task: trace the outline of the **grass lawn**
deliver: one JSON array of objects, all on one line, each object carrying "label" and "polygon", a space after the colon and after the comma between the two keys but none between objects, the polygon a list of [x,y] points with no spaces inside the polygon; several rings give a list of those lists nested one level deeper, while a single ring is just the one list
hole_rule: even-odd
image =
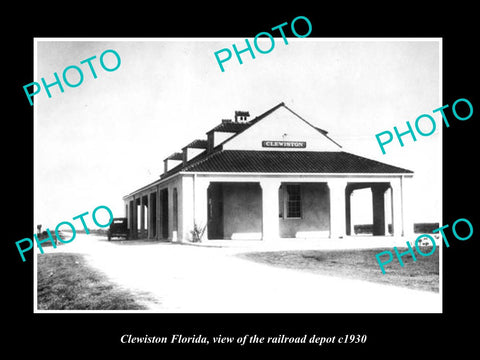
[{"label": "grass lawn", "polygon": [[[432,256],[424,257],[416,254],[417,262],[413,261],[411,255],[402,257],[405,267],[401,267],[394,253],[392,262],[384,265],[386,273],[382,274],[375,255],[386,250],[394,252],[389,248],[379,248],[375,249],[347,250],[305,250],[285,251],[255,252],[240,254],[243,258],[276,266],[312,272],[317,274],[369,281],[379,283],[435,292],[439,292],[439,254],[438,249]],[[423,253],[428,253],[430,249],[423,249]],[[386,260],[386,255],[380,258]]]},{"label": "grass lawn", "polygon": [[127,291],[119,289],[116,285],[110,282],[101,274],[88,266],[83,256],[76,254],[54,253],[37,254],[37,269],[38,273],[37,282],[37,305],[39,310],[136,310],[147,309],[142,305],[138,304],[135,297]]}]

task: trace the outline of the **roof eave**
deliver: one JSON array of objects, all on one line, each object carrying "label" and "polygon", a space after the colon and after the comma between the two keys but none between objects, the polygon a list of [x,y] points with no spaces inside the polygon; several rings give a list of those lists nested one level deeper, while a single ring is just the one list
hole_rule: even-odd
[{"label": "roof eave", "polygon": [[183,175],[191,174],[212,175],[219,175],[223,176],[228,175],[245,175],[268,176],[284,176],[288,177],[299,176],[330,176],[353,177],[364,177],[368,176],[375,177],[413,177],[414,172],[396,173],[310,173],[300,172],[296,173],[288,172],[239,172],[199,171],[187,171],[179,171],[178,174]]}]

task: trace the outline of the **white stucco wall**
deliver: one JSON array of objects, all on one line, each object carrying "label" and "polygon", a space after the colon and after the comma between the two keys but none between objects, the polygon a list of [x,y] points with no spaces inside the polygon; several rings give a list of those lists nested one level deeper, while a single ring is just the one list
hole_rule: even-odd
[{"label": "white stucco wall", "polygon": [[285,213],[284,204],[284,184],[279,192],[279,204],[282,216],[279,220],[280,231],[280,237],[290,238],[303,237],[328,236],[330,228],[330,208],[329,191],[326,183],[305,183],[300,185],[301,191],[302,217],[298,219],[287,218]]},{"label": "white stucco wall", "polygon": [[223,198],[224,214],[223,219],[224,225],[224,237],[228,239],[261,239],[262,234],[262,192],[258,183],[225,183],[223,186]]},{"label": "white stucco wall", "polygon": [[[341,148],[328,138],[284,107],[281,107],[272,113],[227,142],[222,146],[226,150],[253,150],[286,151],[341,151]],[[288,148],[262,147],[262,140],[285,141],[302,141],[306,142],[306,148]]]}]

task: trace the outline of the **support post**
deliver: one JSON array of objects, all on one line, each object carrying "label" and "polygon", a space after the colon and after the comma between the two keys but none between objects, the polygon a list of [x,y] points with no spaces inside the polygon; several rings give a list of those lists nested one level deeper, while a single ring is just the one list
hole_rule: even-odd
[{"label": "support post", "polygon": [[137,221],[137,199],[134,197],[133,196],[132,205],[133,203],[132,210],[131,235],[132,240],[137,238],[137,226],[138,228]]},{"label": "support post", "polygon": [[346,235],[350,236],[354,236],[354,231],[351,216],[351,198],[353,191],[352,187],[347,186],[345,191],[345,195],[346,199],[345,198],[346,204]]},{"label": "support post", "polygon": [[272,179],[266,179],[259,182],[262,190],[262,239],[267,241],[279,238],[279,220],[278,216],[279,212],[279,203],[278,196],[280,184],[280,181]]},{"label": "support post", "polygon": [[208,239],[208,188],[210,184],[209,180],[199,177],[194,177],[194,221],[193,225],[195,225],[201,229],[205,229],[203,233],[203,239],[209,240]]},{"label": "support post", "polygon": [[372,199],[373,221],[373,236],[385,236],[385,222],[386,224],[385,217],[385,193],[386,189],[384,184],[376,184],[372,186]]},{"label": "support post", "polygon": [[346,233],[346,202],[345,198],[346,180],[342,179],[330,179],[327,184],[329,188],[330,194],[330,238],[343,238]]},{"label": "support post", "polygon": [[145,196],[147,196],[147,238],[150,239],[152,238],[152,225],[151,221],[152,215],[151,198],[150,199],[151,193],[149,193]]},{"label": "support post", "polygon": [[156,239],[159,240],[162,238],[161,216],[161,211],[160,192],[160,187],[158,184],[156,191],[156,220],[155,218],[156,224]]},{"label": "support post", "polygon": [[403,211],[402,187],[402,183],[401,178],[391,180],[392,196],[392,200],[393,204],[392,208],[393,228],[393,235],[397,237],[404,236]]},{"label": "support post", "polygon": [[145,234],[145,208],[144,197],[142,194],[140,197],[140,238],[144,238]]},{"label": "support post", "polygon": [[193,229],[194,208],[193,201],[193,179],[194,175],[188,176],[184,175],[181,180],[181,190],[178,194],[179,214],[179,221],[178,225],[179,229],[179,237],[180,241],[187,241],[192,239],[191,232]]}]

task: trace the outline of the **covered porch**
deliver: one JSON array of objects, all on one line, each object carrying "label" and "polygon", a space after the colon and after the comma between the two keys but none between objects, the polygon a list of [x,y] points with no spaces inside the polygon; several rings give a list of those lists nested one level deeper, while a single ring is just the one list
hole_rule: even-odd
[{"label": "covered porch", "polygon": [[403,187],[403,177],[307,177],[269,177],[260,179],[255,177],[199,177],[195,178],[194,193],[194,208],[193,221],[197,226],[206,228],[203,240],[269,240],[293,238],[302,239],[329,238],[340,238],[359,235],[352,214],[352,197],[358,191],[369,190],[371,194],[369,201],[356,204],[355,208],[372,214],[369,226],[370,231],[361,235],[380,236],[404,236],[406,227],[404,218]]}]

